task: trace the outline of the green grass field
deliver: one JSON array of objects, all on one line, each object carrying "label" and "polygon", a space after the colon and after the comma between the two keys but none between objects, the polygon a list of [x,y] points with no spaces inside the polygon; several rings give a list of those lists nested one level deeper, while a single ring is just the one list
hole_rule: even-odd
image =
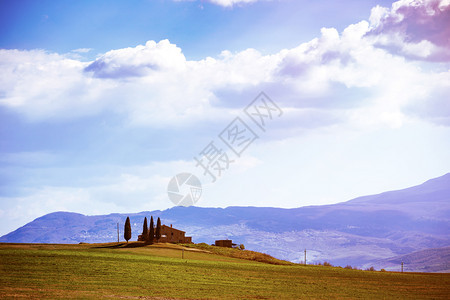
[{"label": "green grass field", "polygon": [[172,298],[271,299],[318,298],[322,299],[337,298],[371,298],[450,299],[450,274],[399,273],[362,271],[320,266],[305,266],[290,264],[281,265],[248,260],[211,253],[202,252],[198,249],[186,249],[182,260],[181,246],[164,244],[139,247],[137,242],[126,247],[122,244],[92,244],[70,245],[35,244],[0,244],[0,298],[124,298],[128,299],[143,298],[168,299]]}]

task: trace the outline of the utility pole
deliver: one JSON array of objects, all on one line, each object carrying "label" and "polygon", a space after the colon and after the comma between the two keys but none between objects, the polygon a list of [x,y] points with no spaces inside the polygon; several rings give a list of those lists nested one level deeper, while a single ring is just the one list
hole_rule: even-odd
[{"label": "utility pole", "polygon": [[304,263],[306,266],[306,248],[304,251]]},{"label": "utility pole", "polygon": [[117,223],[117,241],[119,244],[119,223]]},{"label": "utility pole", "polygon": [[403,274],[403,265],[404,265],[402,260],[401,265],[401,271]]}]

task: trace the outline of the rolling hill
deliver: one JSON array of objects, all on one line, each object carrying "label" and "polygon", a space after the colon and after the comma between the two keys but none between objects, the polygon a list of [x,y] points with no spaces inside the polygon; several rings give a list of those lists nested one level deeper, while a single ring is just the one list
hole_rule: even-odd
[{"label": "rolling hill", "polygon": [[[101,244],[0,244],[0,299],[16,298],[23,299],[59,299],[63,298],[90,299],[116,298],[127,299],[356,299],[447,299],[450,291],[450,276],[446,274],[416,274],[385,272],[373,272],[311,265],[277,264],[258,261],[251,257],[249,251],[216,247],[209,247],[212,252],[226,250],[234,252],[238,257],[218,254],[208,251],[161,243],[149,245],[140,242]],[[262,257],[261,254],[255,253],[256,257]]]},{"label": "rolling hill", "polygon": [[405,265],[404,270],[406,272],[410,271],[423,272],[435,272],[450,273],[450,247],[444,247],[442,248],[435,248],[423,250],[378,261],[373,263],[373,266],[377,268],[383,268],[389,271],[399,271],[402,261]]}]

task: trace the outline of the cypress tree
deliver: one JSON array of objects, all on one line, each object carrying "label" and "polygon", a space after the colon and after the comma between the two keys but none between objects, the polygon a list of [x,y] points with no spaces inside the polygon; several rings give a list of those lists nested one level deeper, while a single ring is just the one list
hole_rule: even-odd
[{"label": "cypress tree", "polygon": [[154,229],[154,223],[152,215],[151,217],[149,231],[148,241],[151,243],[153,243],[155,234]]},{"label": "cypress tree", "polygon": [[156,234],[156,239],[158,242],[161,237],[161,222],[159,217],[158,216],[156,230],[155,236]]},{"label": "cypress tree", "polygon": [[148,230],[147,223],[147,219],[145,216],[143,227],[143,231],[141,236],[143,241],[147,241],[148,239]]},{"label": "cypress tree", "polygon": [[124,237],[127,242],[128,244],[128,242],[131,238],[132,234],[131,233],[131,226],[129,217],[127,217],[125,224],[124,233]]}]

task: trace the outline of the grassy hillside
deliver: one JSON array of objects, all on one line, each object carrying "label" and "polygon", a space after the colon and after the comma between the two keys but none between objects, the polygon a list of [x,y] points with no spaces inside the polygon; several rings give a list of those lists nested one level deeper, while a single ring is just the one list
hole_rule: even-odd
[{"label": "grassy hillside", "polygon": [[182,244],[182,246],[189,250],[193,249],[197,249],[202,250],[208,253],[217,254],[223,256],[237,258],[247,260],[262,262],[271,264],[282,265],[294,265],[294,263],[288,261],[277,259],[267,254],[262,253],[253,251],[245,250],[244,251],[234,248],[218,247],[209,245],[205,243],[201,243],[197,244]]},{"label": "grassy hillside", "polygon": [[113,244],[51,245],[37,244],[0,244],[0,298],[11,297],[40,297],[55,298],[68,297],[85,298],[112,297],[135,298],[141,297],[170,298],[261,298],[390,298],[448,298],[450,294],[450,274],[397,273],[361,271],[319,266],[279,265],[247,260],[210,253],[201,249],[186,249],[182,260],[181,246],[164,244],[140,247],[138,243],[132,243],[127,247],[123,243],[119,245]]}]

